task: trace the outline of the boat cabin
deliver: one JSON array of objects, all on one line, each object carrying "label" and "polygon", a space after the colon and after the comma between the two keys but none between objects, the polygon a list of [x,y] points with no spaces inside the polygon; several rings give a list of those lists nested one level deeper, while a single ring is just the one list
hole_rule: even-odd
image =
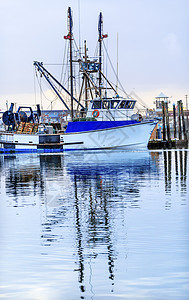
[{"label": "boat cabin", "polygon": [[125,120],[130,119],[133,114],[133,110],[135,106],[136,100],[131,99],[127,99],[120,97],[117,97],[113,98],[101,98],[103,99],[97,98],[95,99],[90,101],[89,107],[87,113],[87,117],[89,118],[93,117],[100,121],[121,120]]}]

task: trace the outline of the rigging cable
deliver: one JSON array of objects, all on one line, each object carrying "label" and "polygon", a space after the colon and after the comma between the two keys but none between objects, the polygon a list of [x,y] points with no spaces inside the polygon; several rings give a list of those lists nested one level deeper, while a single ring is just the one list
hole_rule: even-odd
[{"label": "rigging cable", "polygon": [[131,95],[129,96],[134,95],[135,99],[136,97],[138,101],[141,105],[142,106],[146,109],[150,109],[150,107],[144,103],[144,101],[137,95],[135,91],[133,91],[129,94]]},{"label": "rigging cable", "polygon": [[[65,76],[64,66],[67,66],[66,62],[65,64],[65,59],[67,51],[67,43],[65,43],[64,53],[63,58],[63,65],[60,78],[60,82],[63,84],[64,84]],[[63,76],[63,71],[64,73],[64,79]],[[66,67],[65,68],[66,70]]]},{"label": "rigging cable", "polygon": [[[118,73],[117,75],[114,69],[109,56],[107,50],[105,46],[104,42],[103,40],[103,44],[108,58],[111,65],[113,71],[117,79],[117,81],[121,87],[122,89],[122,90],[126,95],[128,97],[133,97],[130,95],[134,94],[136,94],[132,92],[129,96],[128,92],[127,94],[123,87],[120,81],[119,82]],[[136,97],[138,101],[145,109],[148,108],[143,102],[142,99],[141,100],[138,96]],[[121,90],[120,87],[119,89],[117,85],[117,87],[120,91]]]},{"label": "rigging cable", "polygon": [[[111,61],[108,53],[105,45],[104,40],[103,42],[104,48],[106,52],[106,54],[110,63],[112,69],[116,78],[117,78],[117,75]],[[126,95],[128,97],[129,97],[128,92],[127,94],[123,87],[119,79],[117,79],[117,80],[123,91]]]},{"label": "rigging cable", "polygon": [[43,109],[42,102],[42,96],[41,83],[41,76],[40,79],[40,93],[41,107],[41,111]]},{"label": "rigging cable", "polygon": [[36,106],[36,101],[37,103],[36,98],[36,85],[35,72],[35,68],[33,65],[33,69],[34,83],[34,94],[35,100],[35,104]]},{"label": "rigging cable", "polygon": [[[54,100],[50,100],[49,97],[48,99],[44,92],[42,88],[41,79],[41,75],[40,77],[40,81],[37,75],[37,71],[36,73],[37,80],[40,90],[41,104],[42,107],[42,96],[44,96],[44,98],[52,103],[53,102],[57,100],[58,98],[59,97],[55,97]],[[51,83],[55,86],[52,82]],[[57,89],[59,92],[58,88]]]}]

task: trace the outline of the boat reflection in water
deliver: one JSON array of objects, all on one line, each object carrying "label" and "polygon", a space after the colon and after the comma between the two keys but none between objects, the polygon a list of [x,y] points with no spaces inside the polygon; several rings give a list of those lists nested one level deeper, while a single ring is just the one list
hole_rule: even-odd
[{"label": "boat reflection in water", "polygon": [[[129,216],[128,210],[146,209],[147,204],[152,209],[152,196],[150,189],[151,185],[162,185],[164,194],[172,196],[175,189],[182,196],[187,194],[187,180],[188,176],[187,159],[188,152],[183,150],[178,151],[142,152],[111,151],[101,152],[68,153],[61,155],[6,156],[1,156],[0,160],[1,176],[5,176],[5,191],[8,196],[9,206],[18,206],[38,205],[41,212],[41,254],[52,255],[52,249],[56,249],[55,256],[59,258],[59,265],[67,260],[68,268],[72,268],[71,260],[75,262],[74,272],[78,273],[77,282],[70,282],[70,288],[73,284],[73,293],[78,299],[78,293],[75,285],[79,284],[81,298],[90,297],[94,295],[103,293],[104,286],[109,280],[109,295],[114,292],[114,287],[116,276],[122,279],[125,271],[121,271],[129,253],[127,234],[127,220]],[[171,197],[164,196],[165,209],[171,209]],[[40,199],[40,204],[36,202]]]},{"label": "boat reflection in water", "polygon": [[[81,292],[85,290],[84,283],[84,271],[87,258],[94,259],[99,255],[106,256],[107,262],[106,269],[109,273],[108,276],[114,286],[114,270],[116,257],[115,232],[115,222],[119,223],[119,230],[123,229],[122,222],[124,222],[124,208],[128,206],[135,208],[140,206],[140,202],[139,198],[140,192],[140,185],[139,181],[142,177],[151,172],[157,172],[155,164],[151,160],[149,154],[145,152],[144,153],[136,152],[135,154],[127,152],[109,152],[105,153],[87,153],[77,156],[73,161],[71,156],[65,158],[66,168],[69,175],[74,184],[74,199],[75,221],[77,248],[79,280]],[[104,251],[101,254],[100,248]]]}]

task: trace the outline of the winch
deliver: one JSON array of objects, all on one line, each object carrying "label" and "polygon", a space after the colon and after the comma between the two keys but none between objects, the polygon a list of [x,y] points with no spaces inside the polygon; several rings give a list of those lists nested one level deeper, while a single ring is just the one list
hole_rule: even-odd
[{"label": "winch", "polygon": [[[18,124],[21,122],[27,123],[28,122],[39,123],[39,119],[41,115],[40,105],[38,103],[37,107],[37,111],[38,112],[34,113],[31,107],[24,106],[20,106],[15,114],[13,111],[14,103],[11,103],[9,110],[4,112],[3,115],[2,119],[4,123],[4,124],[8,126],[8,130],[14,130],[17,123]],[[21,109],[25,109],[29,110],[30,114],[29,115],[24,111]]]}]

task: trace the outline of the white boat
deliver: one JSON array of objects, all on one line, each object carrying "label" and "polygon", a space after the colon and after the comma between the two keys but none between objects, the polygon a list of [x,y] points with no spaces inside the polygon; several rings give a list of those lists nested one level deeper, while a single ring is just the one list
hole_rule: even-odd
[{"label": "white boat", "polygon": [[[113,149],[116,148],[147,148],[148,142],[151,134],[158,121],[152,120],[142,120],[140,115],[136,115],[134,111],[136,100],[128,96],[124,98],[119,96],[117,92],[106,78],[102,72],[101,51],[103,38],[106,36],[102,34],[102,15],[100,12],[98,31],[99,29],[99,61],[90,61],[87,57],[86,52],[84,59],[79,59],[80,69],[86,84],[85,88],[90,90],[92,96],[92,89],[95,91],[96,97],[91,97],[92,100],[86,99],[85,103],[89,103],[88,108],[83,106],[80,102],[80,99],[76,99],[73,95],[72,53],[72,39],[73,41],[71,8],[69,6],[68,11],[69,30],[68,34],[65,38],[70,42],[70,84],[71,90],[70,92],[55,79],[44,67],[42,63],[34,62],[37,70],[48,82],[59,97],[67,109],[70,110],[71,119],[68,123],[64,133],[54,134],[48,132],[48,130],[40,131],[38,125],[38,131],[33,130],[37,121],[39,121],[40,115],[39,106],[35,117],[30,107],[31,114],[28,117],[20,111],[14,114],[12,104],[9,111],[5,112],[4,119],[5,123],[8,127],[12,127],[13,131],[4,132],[0,133],[0,153],[15,152],[59,152],[73,150]],[[50,78],[60,85],[71,97],[71,110],[50,81]],[[73,104],[74,100],[81,109],[86,118],[74,119],[74,108]],[[115,97],[107,97],[107,91],[102,84],[102,76],[115,92]],[[25,128],[31,128],[28,130],[15,131],[16,123],[19,125],[24,123]],[[98,74],[98,88],[93,81],[94,73]],[[26,122],[20,122],[22,118]],[[30,127],[29,123],[33,123]]]},{"label": "white boat", "polygon": [[[151,134],[157,122],[154,120],[142,120],[140,115],[136,115],[134,112],[136,101],[127,95],[127,98],[120,97],[113,86],[102,72],[102,42],[104,37],[108,35],[103,35],[102,28],[102,13],[100,13],[99,18],[98,30],[99,56],[99,61],[95,60],[91,61],[87,55],[85,43],[85,56],[79,60],[80,66],[80,70],[83,74],[83,80],[85,80],[89,83],[85,86],[86,89],[95,90],[97,97],[90,100],[86,115],[86,120],[81,122],[81,120],[69,122],[65,132],[62,138],[64,143],[63,150],[100,149],[123,148],[147,148],[148,143]],[[69,22],[70,23],[69,32],[67,36],[70,42],[70,48],[71,50],[72,36],[72,19],[70,7],[68,10]],[[115,95],[114,97],[107,97],[107,84],[114,91]],[[98,74],[98,88],[94,83],[92,79],[95,73]],[[106,88],[103,87],[102,76],[106,83]],[[73,101],[73,95],[71,91],[71,100]],[[95,121],[91,121],[89,120],[95,117]],[[70,63],[70,69],[72,69],[72,65]],[[71,70],[69,74],[73,74]],[[72,87],[72,81],[70,85]]]},{"label": "white boat", "polygon": [[[98,120],[96,121],[91,121],[69,122],[66,130],[62,138],[64,150],[95,149],[125,148],[147,148],[148,142],[151,134],[157,122],[152,120],[153,121],[135,120],[134,117],[136,116],[133,112],[135,101],[130,99],[118,98],[104,99],[104,101],[94,99],[96,100],[90,102],[87,114],[87,119],[95,115]],[[102,107],[105,102],[108,109]]]},{"label": "white boat", "polygon": [[[20,132],[22,133],[14,132],[0,132],[0,153],[15,152],[60,152],[68,150],[83,150],[121,148],[146,148],[151,134],[157,121],[139,120],[132,119],[133,108],[136,102],[130,99],[118,98],[115,99],[107,99],[105,100],[110,108],[108,110],[100,107],[103,107],[103,102],[100,100],[91,101],[89,107],[87,114],[87,118],[96,115],[97,121],[69,121],[66,130],[63,134],[49,134],[47,130],[43,132],[41,130],[36,133]],[[123,106],[128,104],[131,108],[122,108]],[[116,102],[119,108],[113,108]],[[118,117],[112,117],[116,115]],[[113,120],[110,118],[116,118]]]}]

